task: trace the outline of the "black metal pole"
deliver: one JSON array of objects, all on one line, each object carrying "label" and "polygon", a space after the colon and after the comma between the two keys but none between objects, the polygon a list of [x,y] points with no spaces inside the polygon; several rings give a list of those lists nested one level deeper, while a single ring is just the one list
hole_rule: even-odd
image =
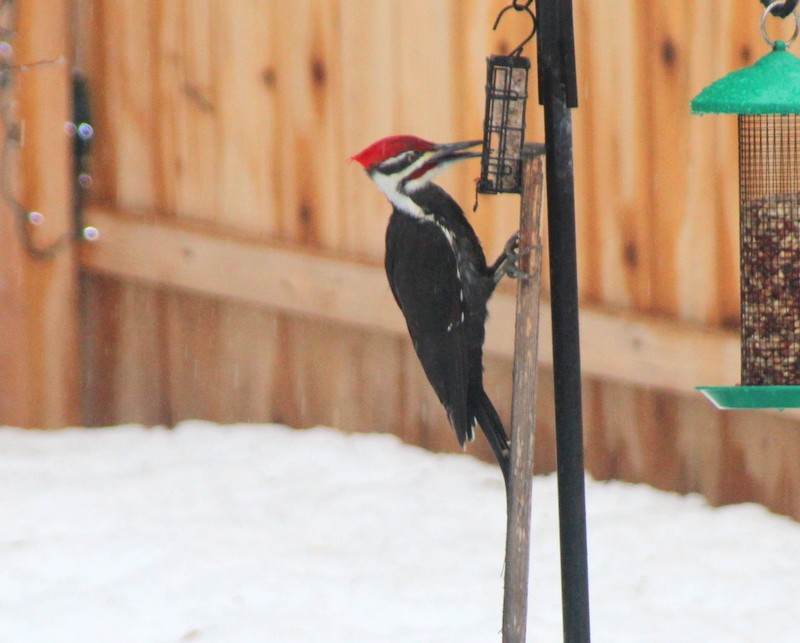
[{"label": "black metal pole", "polygon": [[571,116],[570,107],[577,106],[571,0],[536,0],[539,29],[539,96],[544,108],[546,152],[546,171],[550,260],[557,459],[562,586],[563,639],[569,643],[589,643],[590,636],[588,574],[582,420],[576,245]]}]

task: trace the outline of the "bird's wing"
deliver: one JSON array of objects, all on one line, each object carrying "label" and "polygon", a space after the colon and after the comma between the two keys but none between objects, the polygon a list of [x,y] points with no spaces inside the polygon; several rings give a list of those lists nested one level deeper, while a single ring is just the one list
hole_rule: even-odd
[{"label": "bird's wing", "polygon": [[391,289],[405,317],[414,347],[428,379],[447,412],[448,418],[462,446],[472,437],[472,425],[467,408],[469,367],[464,318],[464,307],[454,253],[446,236],[433,223],[413,220],[406,216],[393,216],[387,229],[386,269]]}]

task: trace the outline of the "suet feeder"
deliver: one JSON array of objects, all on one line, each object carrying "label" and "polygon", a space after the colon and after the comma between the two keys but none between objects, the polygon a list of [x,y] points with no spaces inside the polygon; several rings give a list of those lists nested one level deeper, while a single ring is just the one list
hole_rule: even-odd
[{"label": "suet feeder", "polygon": [[707,87],[690,103],[694,114],[720,113],[738,115],[739,171],[741,323],[741,386],[697,387],[720,408],[800,408],[800,60],[787,50],[797,35],[800,24],[796,11],[792,12],[796,25],[794,36],[787,42],[769,40],[764,24],[771,10],[783,2],[775,2],[768,7],[762,19],[762,32],[772,51],[751,66],[731,73]]},{"label": "suet feeder", "polygon": [[520,193],[522,181],[522,151],[525,135],[525,117],[530,59],[518,55],[494,56],[487,57],[487,74],[482,171],[477,190],[483,194]]},{"label": "suet feeder", "polygon": [[481,174],[476,190],[482,194],[520,193],[522,185],[522,153],[525,136],[525,122],[528,80],[530,60],[521,55],[523,47],[535,33],[536,20],[528,5],[517,5],[516,0],[498,15],[494,25],[496,29],[504,13],[511,8],[528,13],[533,21],[533,32],[509,55],[491,55],[487,59],[486,99]]}]

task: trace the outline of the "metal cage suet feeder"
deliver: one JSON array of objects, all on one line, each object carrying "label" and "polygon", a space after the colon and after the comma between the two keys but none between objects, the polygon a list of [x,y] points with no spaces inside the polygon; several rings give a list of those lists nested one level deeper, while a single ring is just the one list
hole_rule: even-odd
[{"label": "metal cage suet feeder", "polygon": [[487,59],[486,99],[481,173],[476,190],[482,194],[520,193],[522,185],[522,153],[525,137],[525,122],[528,93],[528,76],[531,60],[521,55],[523,47],[534,35],[536,28],[536,18],[529,8],[530,0],[525,4],[518,4],[516,0],[498,15],[494,25],[496,29],[504,13],[509,9],[528,12],[533,22],[533,32],[509,55],[491,55]]},{"label": "metal cage suet feeder", "polygon": [[800,19],[795,9],[791,14],[795,21],[795,33],[789,41],[772,41],[766,33],[765,22],[771,11],[785,3],[775,1],[766,9],[761,22],[762,33],[773,50],[751,66],[731,73],[704,89],[691,103],[693,114],[717,113],[736,114],[738,118],[740,239],[740,282],[741,386],[699,387],[719,408],[800,408],[800,60],[786,50],[800,32]]},{"label": "metal cage suet feeder", "polygon": [[513,55],[509,56],[490,56],[487,60],[487,75],[482,170],[477,191],[487,194],[508,193],[520,193],[522,180],[522,151],[525,135],[525,118],[528,76],[530,62],[528,58]]}]

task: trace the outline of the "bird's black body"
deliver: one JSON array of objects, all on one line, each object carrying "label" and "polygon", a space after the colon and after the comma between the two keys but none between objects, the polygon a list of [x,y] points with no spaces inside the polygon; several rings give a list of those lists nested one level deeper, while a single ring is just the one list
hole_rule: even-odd
[{"label": "bird's black body", "polygon": [[392,292],[405,317],[414,347],[429,381],[444,407],[461,446],[472,439],[475,423],[480,424],[506,477],[508,473],[509,446],[507,437],[497,413],[484,390],[482,356],[488,301],[495,287],[498,264],[488,266],[478,238],[460,208],[445,191],[430,183],[408,195],[417,208],[413,213],[395,205],[386,233],[385,267]]}]

